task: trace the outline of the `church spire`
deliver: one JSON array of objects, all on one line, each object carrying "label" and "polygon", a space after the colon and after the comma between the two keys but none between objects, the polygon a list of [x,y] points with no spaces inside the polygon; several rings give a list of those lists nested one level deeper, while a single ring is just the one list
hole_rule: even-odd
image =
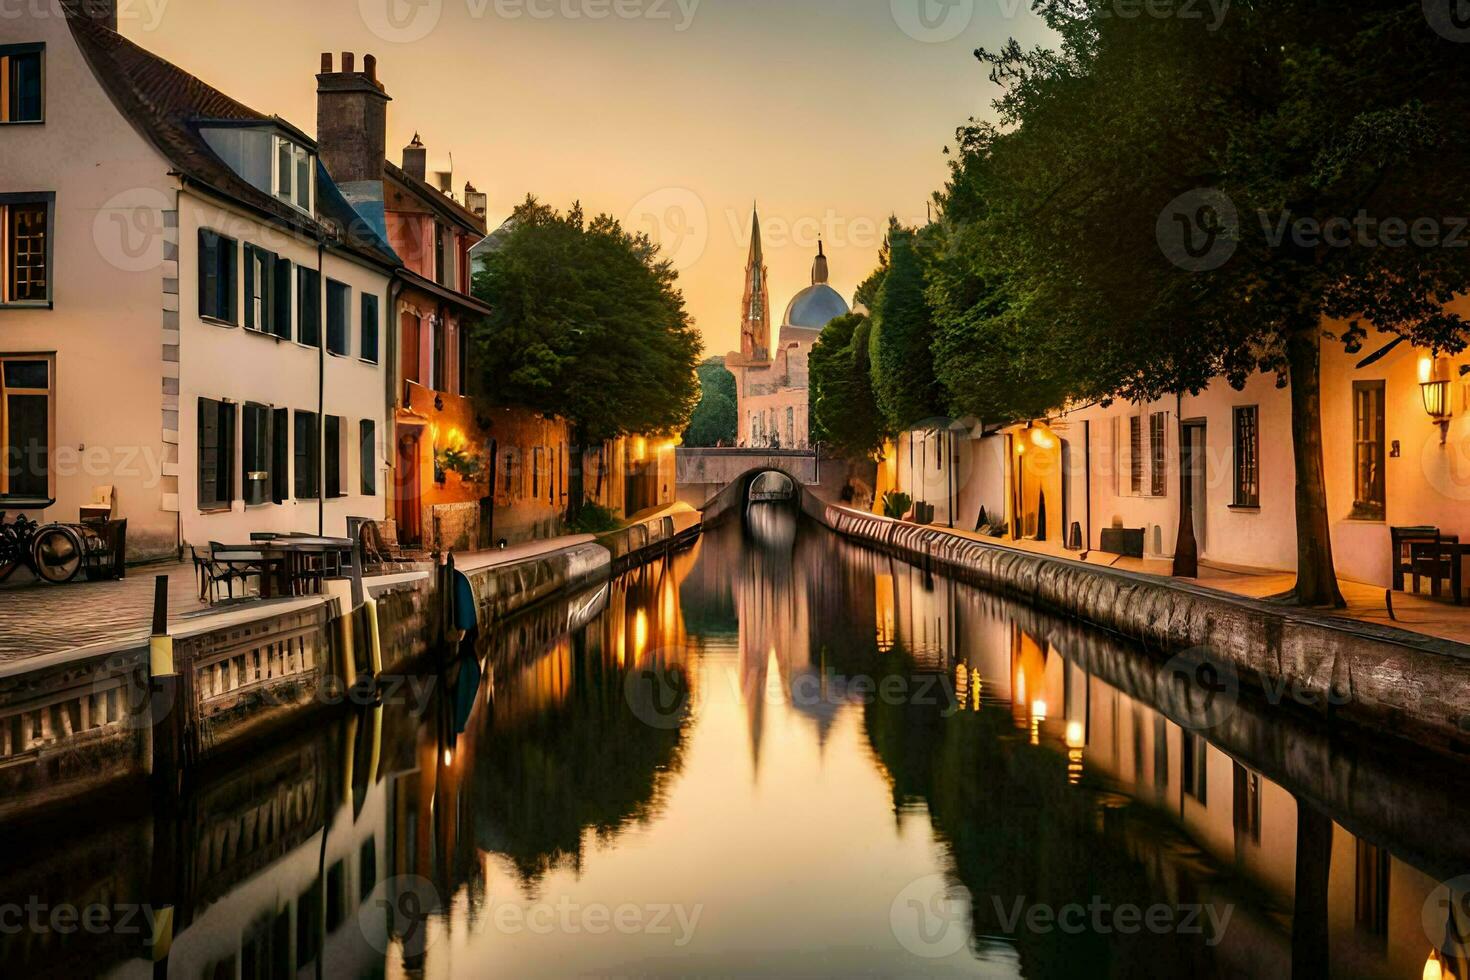
[{"label": "church spire", "polygon": [[758,268],[763,264],[763,250],[758,209],[757,205],[753,204],[751,243],[749,257],[749,265]]},{"label": "church spire", "polygon": [[751,242],[743,292],[741,333],[742,339],[742,352],[748,359],[757,360],[765,358],[770,345],[769,304],[766,267],[763,258],[763,245],[761,237],[758,208],[753,205]]}]

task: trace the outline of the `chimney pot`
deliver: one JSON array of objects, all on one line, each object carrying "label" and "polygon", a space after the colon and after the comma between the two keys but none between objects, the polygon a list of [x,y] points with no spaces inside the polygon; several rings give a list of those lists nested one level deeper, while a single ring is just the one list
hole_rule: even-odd
[{"label": "chimney pot", "polygon": [[324,52],[321,56],[321,74],[331,74],[333,70],[333,55],[329,52]]},{"label": "chimney pot", "polygon": [[364,58],[363,67],[366,74],[371,81],[377,83],[377,60],[375,56],[371,54],[367,54]]},{"label": "chimney pot", "polygon": [[353,72],[355,68],[355,55],[351,52],[342,52],[342,73],[349,74]]}]

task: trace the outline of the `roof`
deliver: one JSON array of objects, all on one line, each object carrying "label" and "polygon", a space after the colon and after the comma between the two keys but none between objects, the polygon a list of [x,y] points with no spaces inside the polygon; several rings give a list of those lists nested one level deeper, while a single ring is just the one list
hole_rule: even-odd
[{"label": "roof", "polygon": [[850,309],[840,294],[824,282],[820,282],[804,289],[793,298],[787,309],[784,322],[785,326],[801,327],[820,329],[826,326],[831,320],[849,313]]},{"label": "roof", "polygon": [[408,285],[433,295],[445,302],[456,305],[462,309],[481,316],[487,316],[493,313],[492,308],[470,295],[437,283],[406,267],[395,270],[396,277]]},{"label": "roof", "polygon": [[404,185],[427,203],[445,219],[457,223],[466,230],[484,237],[487,231],[486,220],[458,203],[451,197],[427,182],[412,175],[390,161],[384,160],[385,172],[388,177]]},{"label": "roof", "polygon": [[173,165],[181,178],[210,190],[309,237],[322,238],[345,233],[345,241],[334,247],[379,264],[398,265],[400,260],[384,242],[364,226],[329,179],[321,181],[326,172],[319,167],[318,209],[327,222],[306,214],[250,184],[214,153],[200,132],[200,123],[232,123],[277,126],[314,149],[315,143],[284,120],[254,110],[83,14],[69,13],[69,27],[95,77],[121,113]]}]

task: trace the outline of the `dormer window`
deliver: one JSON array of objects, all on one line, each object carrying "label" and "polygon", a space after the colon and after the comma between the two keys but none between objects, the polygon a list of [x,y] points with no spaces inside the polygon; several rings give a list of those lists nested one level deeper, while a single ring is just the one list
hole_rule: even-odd
[{"label": "dormer window", "polygon": [[43,66],[44,44],[0,45],[0,123],[37,123],[43,121]]},{"label": "dormer window", "polygon": [[303,146],[285,137],[276,136],[274,193],[276,197],[309,214],[313,212],[313,193],[315,170],[313,154]]}]

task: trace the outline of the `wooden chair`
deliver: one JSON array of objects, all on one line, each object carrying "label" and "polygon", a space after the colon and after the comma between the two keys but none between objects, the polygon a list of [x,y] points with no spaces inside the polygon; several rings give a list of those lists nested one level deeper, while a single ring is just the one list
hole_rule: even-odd
[{"label": "wooden chair", "polygon": [[[1439,528],[1430,526],[1390,527],[1392,551],[1392,586],[1394,591],[1404,591],[1405,583],[1405,575],[1414,575],[1414,546],[1420,544],[1437,544],[1440,539]],[[1416,576],[1415,591],[1418,587]]]},{"label": "wooden chair", "polygon": [[263,577],[266,571],[265,556],[260,552],[251,550],[248,546],[231,546],[211,541],[210,561],[214,567],[213,573],[216,585],[223,580],[227,589],[227,598],[233,600],[233,584],[240,581],[243,596],[246,584],[251,577],[255,577],[259,587],[263,588]]},{"label": "wooden chair", "polygon": [[1422,577],[1430,578],[1432,597],[1439,598],[1443,593],[1443,583],[1450,582],[1453,601],[1458,604],[1463,601],[1461,582],[1461,554],[1457,538],[1450,536],[1440,536],[1433,542],[1410,542],[1411,561],[1414,591],[1417,595]]}]

